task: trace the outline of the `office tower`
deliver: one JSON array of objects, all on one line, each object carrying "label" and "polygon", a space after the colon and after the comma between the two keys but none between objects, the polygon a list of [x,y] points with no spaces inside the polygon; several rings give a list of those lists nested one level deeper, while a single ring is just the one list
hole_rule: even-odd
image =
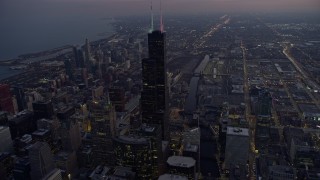
[{"label": "office tower", "polygon": [[88,39],[86,39],[85,42],[85,48],[84,46],[85,50],[84,48],[85,60],[85,64],[86,66],[90,64],[89,63],[91,59],[90,44]]},{"label": "office tower", "polygon": [[[269,167],[268,172],[268,179],[277,180],[289,180],[296,179],[296,170],[292,166],[280,165],[273,165]],[[316,179],[320,178],[318,177],[320,176],[316,177],[314,178]]]},{"label": "office tower", "polygon": [[93,100],[97,99],[101,99],[101,98],[104,94],[104,87],[102,86],[94,86],[96,87],[92,87],[92,98]]},{"label": "office tower", "polygon": [[9,177],[9,174],[10,176],[14,167],[14,156],[13,156],[9,153],[1,153],[0,151],[0,179],[6,179],[6,177]]},{"label": "office tower", "polygon": [[50,131],[51,137],[52,139],[56,140],[59,138],[58,131],[59,127],[60,129],[61,124],[58,119],[48,120],[50,119],[41,119],[37,121],[37,128],[40,129],[48,129]]},{"label": "office tower", "polygon": [[32,105],[34,114],[34,118],[37,120],[44,118],[49,119],[51,119],[54,114],[54,111],[53,106],[51,101],[39,101],[37,102],[33,102]]},{"label": "office tower", "polygon": [[131,66],[131,64],[130,60],[126,60],[125,63],[125,70],[129,70]]},{"label": "office tower", "polygon": [[140,179],[153,179],[159,176],[161,170],[162,156],[162,145],[161,138],[159,136],[161,129],[156,127],[147,126],[143,125],[140,129],[132,134],[125,136],[119,136],[113,139],[114,145],[114,149],[116,160],[116,165],[121,166],[132,167],[133,171],[137,172],[137,177]]},{"label": "office tower", "polygon": [[72,65],[71,59],[65,59],[64,62],[65,67],[66,71],[66,73],[69,77],[69,79],[74,80],[73,70]]},{"label": "office tower", "polygon": [[150,147],[150,139],[139,136],[120,136],[114,139],[114,148],[116,160],[116,164],[117,166],[121,166],[132,167],[133,171],[136,172],[136,177],[139,179],[152,179],[153,175],[153,170],[151,164],[153,164],[153,159],[151,157],[156,156]]},{"label": "office tower", "polygon": [[11,152],[13,149],[13,145],[10,132],[9,127],[5,126],[0,126],[0,152]]},{"label": "office tower", "polygon": [[13,172],[13,176],[15,180],[31,180],[30,173],[31,169],[30,168],[30,162],[28,158],[26,157],[24,158],[20,158],[15,161]]},{"label": "office tower", "polygon": [[8,122],[9,126],[12,140],[13,139],[15,139],[17,137],[21,137],[25,134],[29,134],[33,132],[37,129],[37,123],[35,119],[33,117],[33,113],[30,111],[25,110],[25,111],[20,112],[11,119],[10,118]]},{"label": "office tower", "polygon": [[228,126],[227,129],[225,155],[225,165],[226,169],[230,169],[232,165],[246,165],[248,159],[249,151],[249,133],[248,129],[244,128],[232,127]]},{"label": "office tower", "polygon": [[6,126],[8,122],[8,118],[7,113],[8,112],[0,111],[0,126]]},{"label": "office tower", "polygon": [[6,84],[0,84],[0,111],[6,111],[10,113],[14,113],[14,108],[12,100],[12,97],[10,91],[10,86]]},{"label": "office tower", "polygon": [[262,125],[262,126],[271,124],[270,123],[271,119],[272,98],[269,92],[265,90],[261,90],[259,93],[258,98],[257,117],[257,125]]},{"label": "office tower", "polygon": [[130,180],[139,179],[136,177],[136,173],[131,170],[133,169],[126,167],[119,167],[111,168],[106,166],[100,165],[96,167],[89,176],[89,179],[92,180],[100,180],[104,179],[109,180]]},{"label": "office tower", "polygon": [[33,140],[31,135],[30,134],[26,134],[24,135],[20,138],[16,138],[14,141],[14,150],[16,155],[20,157],[23,157],[28,156],[28,148],[32,146],[33,142],[32,142]]},{"label": "office tower", "polygon": [[76,65],[77,68],[81,67],[80,66],[79,58],[78,49],[75,45],[72,49],[73,49],[73,54]]},{"label": "office tower", "polygon": [[56,168],[54,169],[50,172],[43,178],[41,179],[44,180],[63,180],[62,175],[62,171],[59,169]]},{"label": "office tower", "polygon": [[172,156],[168,158],[167,162],[169,171],[171,174],[175,174],[185,176],[190,180],[196,179],[196,162],[192,157],[176,156]]},{"label": "office tower", "polygon": [[[200,171],[200,136],[201,138],[200,132],[200,128],[196,127],[198,128],[194,128],[190,129],[184,131],[182,135],[183,154],[183,156],[189,157],[193,157],[196,161],[196,170],[199,171]],[[180,147],[179,143],[178,146],[179,147]],[[180,152],[180,149],[179,150]]]},{"label": "office tower", "polygon": [[37,180],[41,179],[54,169],[53,155],[49,146],[46,142],[36,142],[36,143],[32,145],[32,146],[29,150],[29,157],[31,168],[31,176],[33,180]]},{"label": "office tower", "polygon": [[90,146],[83,146],[78,150],[77,155],[78,164],[81,169],[83,167],[88,168],[92,168],[94,163],[92,158],[93,156],[92,147]]},{"label": "office tower", "polygon": [[26,102],[24,90],[22,86],[14,86],[13,89],[13,94],[15,95],[18,107],[18,110],[19,112],[27,108],[27,104]]},{"label": "office tower", "polygon": [[68,120],[75,112],[75,108],[71,106],[67,106],[63,108],[62,108],[57,112],[57,116],[59,120],[63,123],[64,122],[68,122]]},{"label": "office tower", "polygon": [[100,45],[99,44],[98,51],[96,53],[96,57],[95,55],[96,61],[96,74],[99,79],[101,79],[105,70],[106,69],[101,69],[106,67],[104,65],[103,67],[104,61],[104,54],[102,50],[101,49]]},{"label": "office tower", "polygon": [[62,123],[62,125],[59,129],[59,134],[61,138],[62,148],[63,150],[68,151],[77,151],[79,148],[81,144],[81,139],[80,128],[79,123],[75,120],[69,120],[68,123]]},{"label": "office tower", "polygon": [[83,68],[84,66],[84,58],[82,50],[76,47],[73,47],[73,51],[76,65],[77,68]]},{"label": "office tower", "polygon": [[141,97],[142,118],[142,122],[147,124],[156,125],[160,125],[162,130],[161,135],[162,139],[166,139],[168,136],[167,129],[168,131],[168,119],[166,115],[167,111],[167,96],[166,73],[166,52],[165,47],[166,49],[165,33],[161,31],[154,31],[150,33],[149,32],[148,36],[149,58],[143,59],[142,62],[143,91]]},{"label": "office tower", "polygon": [[109,101],[105,100],[99,101],[89,101],[87,102],[89,113],[89,119],[91,124],[90,131],[90,138],[86,139],[84,143],[86,145],[91,145],[93,154],[92,158],[95,165],[98,165],[102,163],[110,164],[114,164],[114,156],[112,143],[112,139],[115,134],[115,124],[116,116],[114,107]]},{"label": "office tower", "polygon": [[182,176],[174,174],[164,174],[160,176],[159,176],[158,180],[187,180],[189,179],[185,176]]},{"label": "office tower", "polygon": [[259,92],[257,104],[256,109],[256,119],[255,138],[255,145],[256,149],[260,151],[267,147],[267,143],[270,139],[270,132],[271,118],[271,113],[272,103],[271,105],[272,100],[271,96],[269,92],[265,90],[260,90]]},{"label": "office tower", "polygon": [[124,112],[125,110],[125,90],[123,87],[115,86],[114,86],[109,88],[109,94],[110,100],[115,107],[115,110],[118,112]]},{"label": "office tower", "polygon": [[78,165],[77,161],[76,152],[74,151],[62,151],[64,150],[57,152],[54,156],[54,163],[56,166],[58,168],[62,170],[62,175],[63,179],[67,179],[68,177],[69,176],[74,177],[76,173],[78,170]]},{"label": "office tower", "polygon": [[54,147],[53,141],[50,130],[48,129],[39,129],[35,131],[32,134],[33,143],[34,142],[39,141],[48,143],[48,144],[52,150]]}]

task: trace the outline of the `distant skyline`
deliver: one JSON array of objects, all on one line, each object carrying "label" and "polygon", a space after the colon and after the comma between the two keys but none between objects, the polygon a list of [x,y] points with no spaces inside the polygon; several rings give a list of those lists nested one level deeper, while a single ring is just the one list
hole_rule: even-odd
[{"label": "distant skyline", "polygon": [[[0,60],[12,58],[24,53],[38,52],[39,51],[68,44],[78,44],[84,42],[85,37],[91,40],[97,40],[101,34],[106,35],[112,33],[112,26],[105,20],[111,18],[115,18],[119,16],[141,16],[148,20],[150,11],[150,0],[0,0],[0,22],[1,26],[0,39]],[[166,26],[169,16],[173,14],[178,15],[192,15],[216,13],[223,13],[244,12],[248,13],[255,12],[267,13],[282,12],[294,12],[301,13],[320,12],[320,0],[163,0],[164,25]],[[153,0],[153,9],[155,17],[155,27],[158,28],[160,0]],[[315,18],[320,22],[320,16],[318,13]]]}]

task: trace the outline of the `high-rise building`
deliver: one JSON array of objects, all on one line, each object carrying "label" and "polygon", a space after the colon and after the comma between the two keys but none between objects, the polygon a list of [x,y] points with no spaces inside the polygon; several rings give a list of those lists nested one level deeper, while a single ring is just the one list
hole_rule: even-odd
[{"label": "high-rise building", "polygon": [[18,110],[19,112],[27,108],[27,104],[26,102],[24,88],[21,86],[14,86],[13,88],[13,92],[16,98],[17,104],[18,106]]},{"label": "high-rise building", "polygon": [[26,157],[22,158],[20,158],[15,160],[15,163],[13,171],[13,176],[15,180],[29,180],[31,179],[30,174],[30,162],[28,158]]},{"label": "high-rise building", "polygon": [[6,126],[8,122],[8,119],[7,112],[3,111],[0,111],[0,126]]},{"label": "high-rise building", "polygon": [[11,135],[11,138],[14,139],[17,137],[21,137],[26,134],[29,134],[33,132],[37,129],[37,123],[35,119],[33,117],[33,113],[29,111],[25,110],[25,111],[20,112],[8,121],[9,126]]},{"label": "high-rise building", "polygon": [[82,50],[77,48],[78,47],[73,47],[73,51],[76,65],[77,68],[83,68],[84,66],[84,59]]},{"label": "high-rise building", "polygon": [[167,129],[168,123],[168,119],[166,115],[167,111],[167,96],[166,73],[166,43],[165,39],[166,35],[163,31],[154,31],[148,34],[148,38],[149,58],[142,59],[142,68],[143,88],[143,92],[141,96],[142,122],[147,124],[154,125],[161,125],[161,135],[162,139],[166,139],[168,136]]},{"label": "high-rise building", "polygon": [[271,119],[271,114],[272,102],[272,98],[269,92],[265,90],[261,90],[259,93],[258,99],[257,112],[257,125],[262,125],[262,126],[266,125],[270,125]]},{"label": "high-rise building", "polygon": [[34,117],[36,120],[44,118],[49,119],[51,119],[54,114],[54,112],[53,105],[51,101],[47,101],[43,102],[41,101],[37,101],[39,102],[33,102],[32,104],[34,113]]},{"label": "high-rise building", "polygon": [[50,172],[43,178],[41,179],[44,180],[63,180],[61,173],[62,175],[62,171],[59,169],[56,168],[54,169]]},{"label": "high-rise building", "polygon": [[11,152],[13,149],[13,143],[12,141],[10,132],[9,127],[5,126],[0,126],[0,144],[1,144],[0,148],[0,152]]},{"label": "high-rise building", "polygon": [[88,65],[91,59],[90,44],[88,39],[86,39],[85,42],[85,48],[84,46],[85,50],[84,48],[85,60],[85,65]]},{"label": "high-rise building", "polygon": [[114,86],[109,88],[109,94],[110,100],[115,107],[115,110],[118,112],[124,112],[125,110],[125,90],[123,87],[115,86]]},{"label": "high-rise building", "polygon": [[73,79],[74,81],[73,69],[71,59],[65,59],[64,62],[65,67],[66,71],[66,73],[72,81]]},{"label": "high-rise building", "polygon": [[86,139],[84,142],[85,145],[90,145],[92,148],[92,156],[94,165],[98,165],[102,163],[108,164],[110,165],[114,164],[114,155],[113,150],[112,139],[115,135],[115,126],[116,116],[114,106],[106,100],[102,100],[100,101],[89,101],[87,102],[89,113],[90,126],[89,128],[90,138]]},{"label": "high-rise building", "polygon": [[225,155],[225,165],[226,169],[228,169],[233,165],[246,165],[248,158],[249,154],[249,132],[247,128],[230,127],[230,125],[227,129]]},{"label": "high-rise building", "polygon": [[43,178],[44,177],[54,169],[54,167],[53,156],[50,148],[48,144],[44,142],[39,142],[39,141],[32,145],[32,146],[29,150],[29,156],[31,168],[31,178],[35,180],[38,180]]},{"label": "high-rise building", "polygon": [[76,153],[74,150],[73,152],[69,151],[58,151],[54,156],[54,163],[56,167],[62,170],[62,175],[63,179],[68,179],[68,176],[74,177],[76,173],[78,170],[78,165],[77,160]]},{"label": "high-rise building", "polygon": [[152,157],[156,156],[150,147],[151,144],[150,139],[139,136],[118,136],[120,137],[114,139],[114,148],[116,160],[116,165],[121,166],[132,167],[134,172],[136,172],[136,174],[137,178],[142,179],[152,179],[153,175],[153,171],[152,167],[153,161],[154,160]]},{"label": "high-rise building", "polygon": [[196,179],[196,162],[192,157],[176,156],[172,156],[168,158],[167,163],[169,167],[168,168],[170,173],[184,176],[188,177],[189,180]]},{"label": "high-rise building", "polygon": [[14,113],[14,108],[12,98],[10,91],[10,86],[6,84],[0,84],[0,111],[6,111],[10,113]]},{"label": "high-rise building", "polygon": [[114,149],[116,160],[116,165],[121,166],[132,167],[136,174],[139,179],[154,179],[163,173],[163,166],[162,162],[163,158],[161,137],[159,135],[161,129],[156,127],[142,125],[140,130],[138,130],[133,134],[126,136],[119,136],[116,138],[114,138]]},{"label": "high-rise building", "polygon": [[10,176],[14,167],[14,156],[13,158],[12,154],[8,153],[1,153],[0,151],[0,179],[5,179]]},{"label": "high-rise building", "polygon": [[174,174],[164,174],[160,176],[159,176],[158,180],[169,180],[167,179],[174,180],[187,180],[189,179],[185,176],[182,176]]},{"label": "high-rise building", "polygon": [[81,139],[80,128],[79,124],[77,120],[73,119],[74,120],[69,120],[68,123],[62,123],[62,125],[59,129],[59,134],[61,138],[61,141],[63,150],[68,151],[77,151],[79,148],[81,144]]}]

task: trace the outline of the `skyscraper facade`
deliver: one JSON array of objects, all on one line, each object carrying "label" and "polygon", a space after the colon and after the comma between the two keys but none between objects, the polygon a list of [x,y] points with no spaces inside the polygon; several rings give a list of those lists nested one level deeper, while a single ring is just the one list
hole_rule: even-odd
[{"label": "skyscraper facade", "polygon": [[52,156],[51,150],[49,146],[46,142],[37,142],[30,148],[29,153],[29,157],[31,168],[31,175],[32,179],[38,180],[43,178],[44,177],[50,172],[54,169],[53,154]]},{"label": "skyscraper facade", "polygon": [[0,84],[0,111],[6,111],[10,113],[14,113],[14,108],[12,100],[12,97],[10,91],[10,86],[6,84]]},{"label": "skyscraper facade", "polygon": [[105,100],[99,101],[88,101],[87,103],[89,111],[89,118],[91,123],[90,132],[90,137],[88,140],[84,141],[84,145],[90,145],[92,148],[94,165],[105,164],[111,165],[114,164],[114,153],[113,148],[112,139],[115,135],[115,124],[116,118],[115,109],[113,105],[109,101]]},{"label": "skyscraper facade", "polygon": [[156,30],[148,34],[148,38],[149,58],[142,59],[143,91],[141,97],[142,119],[142,123],[153,125],[157,125],[161,126],[161,135],[162,139],[166,139],[168,136],[166,130],[168,125],[166,116],[167,108],[167,103],[166,70],[166,43],[165,39],[166,35],[164,32]]}]

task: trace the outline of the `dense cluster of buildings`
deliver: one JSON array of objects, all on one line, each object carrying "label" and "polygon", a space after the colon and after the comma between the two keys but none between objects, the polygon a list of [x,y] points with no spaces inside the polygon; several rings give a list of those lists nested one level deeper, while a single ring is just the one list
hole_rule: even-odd
[{"label": "dense cluster of buildings", "polygon": [[[126,43],[119,37],[113,37],[104,41],[91,43],[86,39],[85,45],[80,48],[76,47],[61,56],[56,57],[55,61],[37,61],[30,65],[30,70],[11,78],[4,80],[0,86],[1,114],[1,124],[0,133],[3,146],[1,150],[1,164],[0,169],[1,177],[8,179],[111,179],[153,179],[166,176],[196,179],[196,159],[190,144],[185,152],[191,152],[188,157],[170,155],[169,144],[170,139],[169,135],[168,106],[169,89],[167,85],[166,56],[166,32],[159,30],[149,31],[147,45],[147,53],[141,49],[141,42],[130,40]],[[126,59],[142,58],[132,63]],[[122,43],[122,47],[114,47],[119,41]]]},{"label": "dense cluster of buildings", "polygon": [[275,32],[283,30],[283,26],[262,22],[269,20],[226,15],[218,18],[212,25],[212,18],[203,16],[203,21],[191,18],[180,29],[179,18],[168,22],[169,36],[162,29],[156,30],[151,29],[147,37],[137,21],[124,21],[128,25],[114,24],[119,31],[112,37],[90,43],[87,38],[83,47],[65,47],[62,54],[54,51],[54,58],[47,54],[48,60],[40,60],[34,55],[32,62],[25,60],[20,62],[29,69],[20,74],[1,81],[0,88],[0,176],[9,179],[90,179],[94,180],[111,179],[157,179],[161,180],[212,179],[222,178],[235,179],[319,179],[320,165],[320,136],[319,78],[317,72],[318,66],[312,66],[312,71],[306,74],[306,69],[313,64],[317,64],[315,58],[309,65],[303,60],[295,61],[295,57],[302,57],[296,51],[302,52],[304,48],[318,43],[310,40],[302,46],[293,46],[284,41],[288,36]]}]

